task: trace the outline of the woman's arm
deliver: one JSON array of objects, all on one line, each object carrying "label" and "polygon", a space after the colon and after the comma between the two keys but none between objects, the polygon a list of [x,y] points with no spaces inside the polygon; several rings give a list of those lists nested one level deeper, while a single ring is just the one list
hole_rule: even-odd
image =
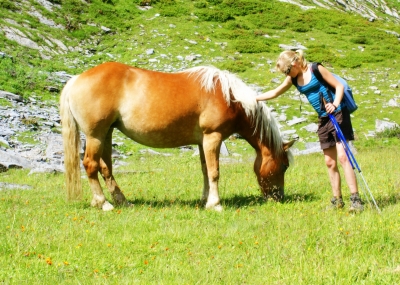
[{"label": "woman's arm", "polygon": [[340,104],[342,100],[344,93],[344,87],[332,74],[332,73],[327,70],[324,66],[318,64],[318,68],[323,78],[328,84],[334,88],[335,88],[335,98],[333,102],[329,103],[326,104],[326,111],[329,113],[333,113]]},{"label": "woman's arm", "polygon": [[292,85],[291,77],[289,76],[287,76],[283,82],[276,88],[272,90],[270,90],[262,94],[257,96],[256,99],[258,101],[269,100],[277,97],[287,91]]}]

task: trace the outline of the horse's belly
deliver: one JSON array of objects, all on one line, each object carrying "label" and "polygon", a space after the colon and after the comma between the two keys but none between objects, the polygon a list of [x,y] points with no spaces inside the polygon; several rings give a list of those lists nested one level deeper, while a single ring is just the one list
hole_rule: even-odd
[{"label": "horse's belly", "polygon": [[139,120],[141,121],[125,122],[116,128],[119,129],[127,136],[138,143],[152,147],[164,148],[175,147],[192,144],[198,144],[201,142],[202,132],[197,123],[193,120],[166,121],[166,120],[155,121],[151,120],[147,121]]}]

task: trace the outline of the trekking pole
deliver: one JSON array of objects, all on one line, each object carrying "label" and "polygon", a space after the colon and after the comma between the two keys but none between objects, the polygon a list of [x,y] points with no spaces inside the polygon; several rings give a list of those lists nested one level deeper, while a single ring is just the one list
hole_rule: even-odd
[{"label": "trekking pole", "polygon": [[[378,212],[381,213],[381,212],[371,192],[359,166],[353,154],[350,149],[344,136],[335,118],[332,114],[328,114],[331,121],[335,129],[339,139],[341,142],[347,156],[354,171],[356,172],[355,169],[354,165],[355,165],[358,171],[359,175],[360,175],[369,194]],[[367,194],[366,196],[369,203],[368,197]]]}]

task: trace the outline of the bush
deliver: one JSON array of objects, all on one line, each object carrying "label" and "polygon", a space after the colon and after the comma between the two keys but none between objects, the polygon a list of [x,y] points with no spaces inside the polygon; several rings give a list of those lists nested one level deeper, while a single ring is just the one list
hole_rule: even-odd
[{"label": "bush", "polygon": [[396,138],[400,139],[400,126],[395,126],[395,127],[387,129],[384,130],[384,131],[376,133],[376,137],[379,138],[391,138],[398,137]]},{"label": "bush", "polygon": [[230,11],[225,10],[211,9],[204,9],[197,11],[196,14],[200,20],[207,21],[212,21],[224,23],[235,18],[231,15]]},{"label": "bush", "polygon": [[220,7],[220,8],[225,10],[228,9],[230,10],[232,15],[239,16],[244,16],[263,12],[265,4],[259,1],[251,0],[225,0]]},{"label": "bush", "polygon": [[258,53],[267,52],[270,50],[269,45],[266,41],[260,40],[242,39],[244,40],[236,40],[233,44],[235,50],[241,53]]},{"label": "bush", "polygon": [[363,36],[357,36],[354,38],[350,39],[351,42],[357,44],[365,45],[369,43],[369,39],[368,41],[367,37]]},{"label": "bush", "polygon": [[220,0],[208,0],[208,3],[211,5],[217,5],[222,3],[224,1]]},{"label": "bush", "polygon": [[17,9],[17,7],[12,1],[8,0],[0,0],[0,8],[7,9],[7,10],[16,11]]},{"label": "bush", "polygon": [[169,17],[178,17],[191,14],[190,13],[190,11],[187,5],[177,5],[169,6],[171,5],[166,5],[160,8],[160,13],[162,16]]},{"label": "bush", "polygon": [[235,30],[240,29],[249,30],[250,28],[247,24],[242,21],[236,20],[232,20],[227,22],[225,27],[230,30]]},{"label": "bush", "polygon": [[252,66],[251,62],[243,60],[235,60],[233,61],[227,61],[223,63],[223,64],[219,66],[220,69],[227,70],[233,73],[237,73],[244,72],[249,68],[253,67]]},{"label": "bush", "polygon": [[194,7],[197,8],[201,9],[202,8],[206,8],[207,6],[207,2],[205,1],[199,1],[194,3]]}]

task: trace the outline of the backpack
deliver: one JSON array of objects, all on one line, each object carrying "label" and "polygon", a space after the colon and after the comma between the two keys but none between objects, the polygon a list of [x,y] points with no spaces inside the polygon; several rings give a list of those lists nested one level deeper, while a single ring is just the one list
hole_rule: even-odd
[{"label": "backpack", "polygon": [[[344,87],[344,93],[343,97],[342,102],[346,107],[350,113],[352,113],[358,109],[358,107],[354,99],[351,88],[350,87],[346,81],[341,77],[333,73],[332,74]],[[311,67],[314,74],[319,82],[324,85],[327,89],[334,93],[335,93],[335,89],[326,82],[323,78],[321,74],[318,69],[318,65],[320,65],[320,63],[312,63]],[[296,87],[297,85],[297,80],[296,78],[292,78],[292,82]]]}]

